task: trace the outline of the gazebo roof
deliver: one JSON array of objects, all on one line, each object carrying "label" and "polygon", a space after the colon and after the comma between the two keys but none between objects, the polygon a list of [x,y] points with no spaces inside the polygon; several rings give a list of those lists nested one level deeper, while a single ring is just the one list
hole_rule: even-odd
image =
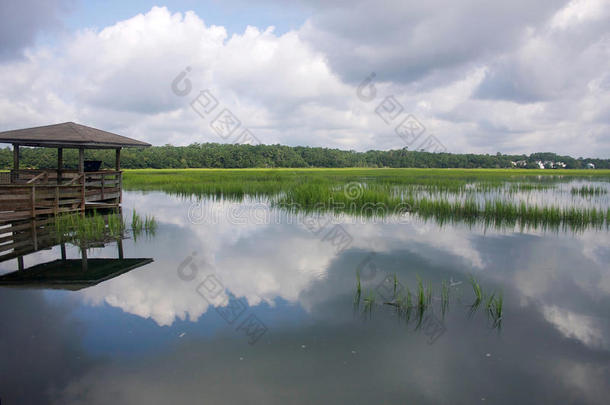
[{"label": "gazebo roof", "polygon": [[152,146],[148,143],[140,141],[105,131],[71,122],[65,122],[65,123],[22,129],[0,132],[0,143],[9,143],[26,146],[44,147],[87,148],[97,149],[102,148],[139,147],[147,147]]},{"label": "gazebo roof", "polygon": [[[92,286],[153,262],[153,258],[131,258],[121,259],[99,258],[91,259],[72,259],[62,260],[58,259],[47,263],[41,263],[26,269],[5,274],[0,276],[0,286],[5,287],[64,289],[71,290],[77,290]],[[83,260],[87,261],[87,270],[83,271]]]}]

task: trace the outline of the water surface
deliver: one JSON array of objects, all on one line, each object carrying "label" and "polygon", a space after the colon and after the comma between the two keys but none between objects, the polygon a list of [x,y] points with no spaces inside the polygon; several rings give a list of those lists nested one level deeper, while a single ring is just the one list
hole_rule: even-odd
[{"label": "water surface", "polygon": [[[100,404],[285,403],[605,403],[610,393],[610,242],[607,229],[589,229],[576,232],[500,229],[462,224],[439,224],[409,216],[387,220],[293,214],[265,208],[262,200],[247,198],[241,202],[204,199],[194,208],[192,199],[155,192],[124,192],[124,213],[135,207],[142,214],[154,214],[159,225],[156,234],[122,241],[125,258],[151,258],[155,261],[82,290],[14,287],[0,289],[0,397],[4,403]],[[384,305],[385,277],[395,275],[402,285],[414,291],[418,277],[435,291],[426,323],[435,322],[435,333],[397,315],[390,305]],[[502,292],[504,305],[501,327],[493,323],[483,307],[472,311],[473,294],[467,278],[473,274],[486,292]],[[374,290],[378,300],[367,310],[355,305],[356,273],[362,274],[362,299]],[[25,268],[60,257],[59,246],[24,257]],[[451,283],[451,301],[444,316],[440,310],[439,289],[443,280]],[[117,257],[116,243],[88,250],[88,258]],[[0,274],[17,270],[16,259],[0,263]],[[68,245],[67,258],[81,258],[79,247]],[[215,219],[193,216],[194,209],[213,214]],[[561,202],[576,198],[565,192],[558,197]]]}]

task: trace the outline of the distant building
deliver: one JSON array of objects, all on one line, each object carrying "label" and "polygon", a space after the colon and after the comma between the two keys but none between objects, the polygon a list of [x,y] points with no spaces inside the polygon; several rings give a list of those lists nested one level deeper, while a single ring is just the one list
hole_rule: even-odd
[{"label": "distant building", "polygon": [[536,161],[535,163],[538,167],[540,169],[545,169],[545,166],[543,162],[541,161]]},{"label": "distant building", "polygon": [[587,163],[585,167],[587,169],[595,169],[595,165],[592,163]]},{"label": "distant building", "polygon": [[544,164],[545,168],[550,169],[554,169],[565,168],[567,165],[563,162],[545,161]]},{"label": "distant building", "polygon": [[511,165],[514,167],[526,167],[527,165],[527,161],[523,160],[518,160],[520,161],[511,161]]}]

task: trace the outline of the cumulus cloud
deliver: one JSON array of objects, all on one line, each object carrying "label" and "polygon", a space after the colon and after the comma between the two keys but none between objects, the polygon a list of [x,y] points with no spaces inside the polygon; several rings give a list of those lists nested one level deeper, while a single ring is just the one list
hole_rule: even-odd
[{"label": "cumulus cloud", "polygon": [[600,347],[607,347],[608,342],[604,338],[604,332],[598,324],[598,320],[592,317],[575,313],[553,306],[549,306],[542,309],[543,314],[546,320],[553,325],[566,337],[576,339],[584,344],[595,348]]},{"label": "cumulus cloud", "polygon": [[335,3],[314,1],[316,8],[324,10],[311,18],[303,29],[304,36],[326,52],[332,65],[351,80],[359,80],[372,69],[393,80],[409,82],[422,78],[434,71],[452,69],[511,48],[517,45],[525,28],[543,22],[566,0],[547,0],[538,2],[518,1],[507,4],[492,3],[481,0],[470,0],[457,2],[438,0],[425,2],[409,1],[389,1],[373,2],[365,0],[345,2],[338,8]]},{"label": "cumulus cloud", "polygon": [[[210,303],[212,307],[224,304],[230,295],[246,300],[251,307],[264,303],[274,306],[279,301],[297,304],[308,312],[318,305],[324,305],[340,294],[352,294],[353,269],[372,251],[378,256],[406,255],[431,267],[447,265],[480,272],[486,264],[469,230],[459,230],[454,234],[439,232],[439,226],[411,220],[393,225],[382,223],[365,223],[351,217],[341,224],[353,239],[349,246],[350,252],[339,252],[332,242],[324,239],[325,233],[315,234],[306,226],[304,220],[275,210],[267,210],[265,217],[260,205],[244,205],[223,201],[204,201],[205,222],[194,226],[184,214],[189,211],[190,201],[177,198],[132,192],[125,210],[129,212],[133,206],[146,207],[153,213],[164,231],[143,245],[125,241],[123,250],[139,257],[154,257],[154,263],[79,292],[84,302],[94,305],[107,304],[134,315],[154,320],[160,326],[170,326],[178,319],[194,321],[211,309],[208,301],[197,292],[198,285],[209,275],[213,275],[226,289],[219,298]],[[177,270],[182,262],[186,266],[195,265],[196,278],[187,282],[178,276]],[[344,267],[336,275],[332,271],[335,263],[346,258],[355,255],[354,267]],[[90,257],[102,257],[116,254],[114,245],[88,253]],[[237,207],[245,208],[235,217]],[[331,221],[330,216],[321,222]]]},{"label": "cumulus cloud", "polygon": [[[227,107],[262,143],[335,147],[358,150],[401,148],[407,146],[394,132],[395,125],[410,112],[452,152],[523,153],[546,150],[576,155],[605,157],[610,153],[610,76],[609,7],[607,1],[567,1],[515,2],[505,6],[477,0],[462,2],[370,2],[365,0],[347,3],[303,2],[311,12],[300,28],[279,34],[273,27],[250,27],[234,34],[193,12],[173,13],[160,6],[98,30],[85,28],[57,40],[55,44],[29,47],[23,59],[0,62],[0,129],[8,129],[73,120],[158,144],[185,145],[194,142],[226,142],[208,126],[218,111]],[[405,110],[396,122],[387,125],[374,111],[385,97],[394,95]],[[206,88],[220,104],[210,116],[200,117],[189,105]],[[371,72],[375,72],[376,98],[368,103],[357,97],[358,85]],[[172,91],[171,83],[182,73],[180,87],[190,83],[190,92],[181,96]]]}]

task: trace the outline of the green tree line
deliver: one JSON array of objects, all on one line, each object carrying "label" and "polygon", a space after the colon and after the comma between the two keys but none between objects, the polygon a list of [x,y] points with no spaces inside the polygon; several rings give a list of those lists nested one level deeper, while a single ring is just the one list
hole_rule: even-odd
[{"label": "green tree line", "polygon": [[[510,162],[519,162],[527,168],[538,168],[536,161],[564,162],[568,169],[586,168],[587,163],[593,163],[596,168],[610,168],[610,159],[575,158],[568,156],[560,156],[553,153],[534,153],[530,155],[470,154],[433,153],[403,149],[384,151],[371,150],[366,152],[348,151],[330,148],[274,145],[250,145],[207,143],[200,144],[196,143],[188,146],[158,146],[142,149],[123,149],[121,155],[121,164],[123,168],[240,168],[323,167],[333,168],[342,167],[389,167],[396,168],[405,167],[428,168],[509,168],[515,166]],[[45,148],[20,148],[20,168],[55,168],[57,163],[57,150]],[[85,155],[86,160],[101,160],[105,169],[114,167],[114,150],[86,150]],[[0,149],[0,168],[9,170],[12,166],[13,154],[10,147]],[[64,153],[64,163],[67,168],[77,168],[78,150],[66,149]]]}]

